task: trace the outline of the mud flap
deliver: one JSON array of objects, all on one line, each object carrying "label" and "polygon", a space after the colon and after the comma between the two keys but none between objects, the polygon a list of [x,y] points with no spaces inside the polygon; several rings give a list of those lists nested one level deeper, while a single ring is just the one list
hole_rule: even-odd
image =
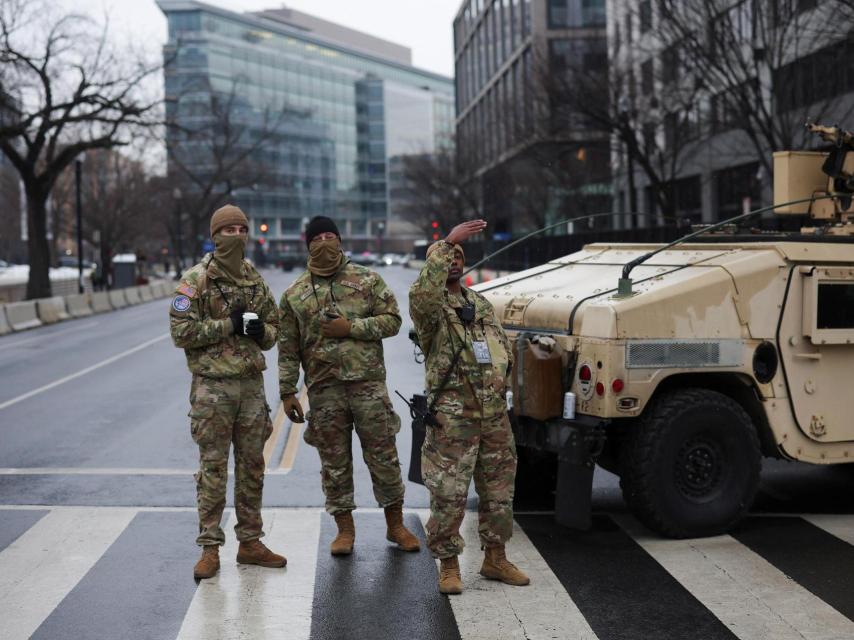
[{"label": "mud flap", "polygon": [[557,482],[555,496],[555,519],[560,525],[579,530],[588,530],[592,523],[592,484],[595,467],[595,461],[604,446],[605,434],[601,426],[589,427],[570,425],[568,437],[561,448],[558,457]]},{"label": "mud flap", "polygon": [[[411,423],[412,429],[410,460],[408,475],[408,480],[416,484],[424,485],[421,467],[421,451],[426,433],[426,429],[422,419],[414,416]],[[427,396],[415,394],[411,399],[411,403],[414,410],[422,414],[426,412],[427,408]]]}]

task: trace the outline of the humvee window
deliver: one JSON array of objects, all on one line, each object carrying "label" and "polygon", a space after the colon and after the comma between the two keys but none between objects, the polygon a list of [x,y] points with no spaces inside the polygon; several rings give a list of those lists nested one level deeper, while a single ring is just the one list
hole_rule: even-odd
[{"label": "humvee window", "polygon": [[817,324],[817,329],[847,329],[854,328],[854,283],[824,283],[818,285]]}]

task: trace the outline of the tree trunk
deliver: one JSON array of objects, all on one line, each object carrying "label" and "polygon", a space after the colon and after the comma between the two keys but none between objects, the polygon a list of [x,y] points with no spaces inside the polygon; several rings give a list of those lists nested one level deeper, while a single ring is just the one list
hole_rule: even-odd
[{"label": "tree trunk", "polygon": [[50,261],[50,254],[47,236],[46,203],[48,194],[39,192],[37,188],[27,188],[28,236],[29,275],[26,293],[26,299],[33,299],[51,297],[51,286],[49,277]]}]

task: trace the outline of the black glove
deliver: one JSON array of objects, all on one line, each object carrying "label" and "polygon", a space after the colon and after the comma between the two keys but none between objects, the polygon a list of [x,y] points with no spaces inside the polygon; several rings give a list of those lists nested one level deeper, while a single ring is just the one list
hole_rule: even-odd
[{"label": "black glove", "polygon": [[259,319],[252,319],[247,322],[245,328],[245,334],[259,343],[264,336],[264,322]]},{"label": "black glove", "polygon": [[231,312],[229,316],[233,326],[234,330],[234,334],[239,335],[244,335],[243,313],[245,312],[245,308],[238,308]]}]

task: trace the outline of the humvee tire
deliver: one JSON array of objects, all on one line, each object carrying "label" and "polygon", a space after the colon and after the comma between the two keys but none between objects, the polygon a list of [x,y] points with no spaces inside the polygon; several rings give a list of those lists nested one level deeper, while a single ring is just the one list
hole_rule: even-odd
[{"label": "humvee tire", "polygon": [[758,435],[748,415],[738,403],[723,394],[708,389],[686,388],[664,393],[653,402],[629,434],[622,448],[621,488],[625,500],[636,516],[649,528],[663,535],[676,538],[711,536],[724,533],[742,518],[751,505],[757,491],[761,466],[761,456]]}]

